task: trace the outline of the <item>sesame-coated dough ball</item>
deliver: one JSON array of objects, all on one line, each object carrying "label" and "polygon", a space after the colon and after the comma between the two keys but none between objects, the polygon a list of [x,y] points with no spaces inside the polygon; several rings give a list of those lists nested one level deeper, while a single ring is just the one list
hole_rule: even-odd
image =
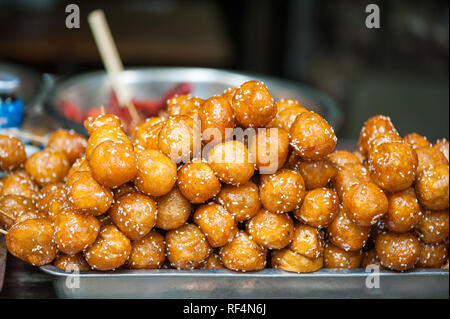
[{"label": "sesame-coated dough ball", "polygon": [[232,107],[228,101],[223,96],[213,96],[204,102],[198,112],[201,126],[202,140],[205,143],[210,143],[219,132],[222,142],[229,137],[232,132],[232,130],[235,126],[235,121]]},{"label": "sesame-coated dough ball", "polygon": [[193,112],[197,112],[201,106],[206,100],[200,98],[189,95],[177,95],[167,100],[167,110],[170,116],[183,115],[187,115]]},{"label": "sesame-coated dough ball", "polygon": [[31,178],[29,174],[23,170],[19,170],[21,171],[16,171],[8,175],[3,178],[3,185],[0,191],[0,197],[8,195],[19,195],[30,199],[34,201],[38,198],[38,194],[39,188]]},{"label": "sesame-coated dough ball", "polygon": [[285,248],[286,249],[277,250],[272,252],[271,261],[272,267],[276,269],[280,269],[291,272],[303,273],[307,273],[314,272],[319,270],[323,267],[324,259],[321,255],[317,259],[312,259],[305,256],[297,253],[289,249]]},{"label": "sesame-coated dough ball", "polygon": [[53,228],[51,222],[43,218],[36,218],[34,219],[30,219],[17,223],[10,228],[6,236],[6,244],[9,252],[16,257],[34,266],[41,266],[49,263],[53,261],[57,254],[57,248],[53,239]]},{"label": "sesame-coated dough ball", "polygon": [[305,183],[306,189],[311,190],[316,188],[325,187],[333,180],[337,173],[337,169],[332,162],[325,157],[320,159],[314,160],[303,160],[296,156],[297,160],[296,160],[292,169],[297,171],[301,174],[303,178]]},{"label": "sesame-coated dough ball", "polygon": [[422,147],[415,150],[418,158],[417,175],[418,175],[423,171],[441,165],[448,165],[449,163],[444,154],[438,150],[434,148],[430,147]]},{"label": "sesame-coated dough ball", "polygon": [[391,143],[395,142],[400,143],[405,143],[405,141],[398,133],[394,132],[395,133],[388,133],[376,135],[369,139],[368,144],[368,155],[374,151],[376,147],[377,147],[382,144],[387,143]]},{"label": "sesame-coated dough ball", "polygon": [[144,193],[151,196],[161,196],[167,194],[172,189],[176,182],[177,178],[177,168],[174,162],[171,161],[170,158],[158,151],[154,150],[144,150],[140,149],[136,151],[137,159],[138,172],[133,181],[139,190]]},{"label": "sesame-coated dough ball", "polygon": [[135,192],[131,193],[125,194],[118,198],[112,206],[109,212],[112,221],[130,240],[137,240],[141,239],[150,232],[151,229],[155,226],[157,213],[157,206],[155,201],[150,197],[140,193]]},{"label": "sesame-coated dough ball", "polygon": [[226,141],[228,142],[221,143],[213,147],[209,153],[208,162],[211,167],[220,181],[228,184],[239,185],[247,183],[254,173],[254,166],[252,162],[252,159],[246,146],[241,141]]},{"label": "sesame-coated dough ball", "polygon": [[415,228],[415,232],[418,237],[422,241],[426,243],[440,243],[448,239],[449,235],[449,213],[448,209],[440,211],[426,211],[424,212]]},{"label": "sesame-coated dough ball", "polygon": [[356,165],[361,163],[359,158],[354,154],[348,151],[340,150],[336,151],[335,151],[327,156],[328,160],[332,163],[337,167],[339,168],[344,166],[348,164],[356,164]]},{"label": "sesame-coated dough ball", "polygon": [[281,99],[276,102],[277,112],[278,115],[282,111],[294,108],[299,108],[303,111],[301,112],[309,111],[304,107],[303,107],[299,101],[295,99],[290,98],[286,99]]},{"label": "sesame-coated dough ball", "polygon": [[388,200],[385,194],[378,186],[373,183],[361,183],[353,186],[345,193],[343,201],[344,206],[349,218],[359,225],[366,227],[373,225],[384,216],[388,209]]},{"label": "sesame-coated dough ball", "polygon": [[416,265],[419,268],[440,268],[444,264],[448,257],[448,245],[445,243],[431,244],[427,244],[420,241],[420,252],[419,259]]},{"label": "sesame-coated dough ball", "polygon": [[325,248],[324,253],[324,268],[341,269],[351,269],[360,268],[361,263],[363,258],[361,250],[353,251],[346,251],[330,243],[328,243]]},{"label": "sesame-coated dough ball", "polygon": [[125,147],[132,149],[133,145],[131,141],[122,129],[123,128],[105,125],[100,127],[93,132],[90,136],[88,140],[88,144],[86,148],[86,158],[89,162],[95,149],[101,144],[107,141],[111,141],[117,144],[124,144]]},{"label": "sesame-coated dough ball", "polygon": [[232,101],[235,94],[238,90],[240,88],[229,88],[227,89],[220,95],[224,98],[230,103],[231,106],[232,102]]},{"label": "sesame-coated dough ball", "polygon": [[113,114],[112,114],[106,113],[108,114],[101,114],[97,116],[87,118],[84,122],[84,126],[88,132],[89,135],[91,135],[99,128],[103,126],[116,127],[121,129],[122,127],[122,123],[119,117]]},{"label": "sesame-coated dough ball", "polygon": [[433,146],[433,148],[439,150],[446,158],[448,162],[449,159],[449,141],[445,139],[439,139]]},{"label": "sesame-coated dough ball", "polygon": [[194,224],[186,224],[177,229],[167,232],[165,237],[166,245],[166,255],[172,267],[179,269],[191,269],[200,268],[212,250],[203,232]]},{"label": "sesame-coated dough ball", "polygon": [[425,208],[433,210],[441,210],[449,207],[449,166],[444,164],[425,170],[421,172],[416,182],[415,188],[418,200]]},{"label": "sesame-coated dough ball", "polygon": [[221,259],[226,268],[231,270],[244,272],[249,271],[254,271],[263,269],[266,265],[267,249],[259,245],[254,241],[251,238],[248,234],[242,231],[239,231],[231,242],[223,247],[220,252]]},{"label": "sesame-coated dough ball", "polygon": [[73,174],[76,172],[81,171],[90,172],[90,168],[85,156],[84,156],[77,159],[70,168],[66,176],[66,180]]},{"label": "sesame-coated dough ball", "polygon": [[55,227],[54,240],[59,250],[69,255],[74,255],[83,251],[89,246],[94,243],[98,235],[100,228],[100,222],[93,216],[81,214],[73,211],[67,210],[57,216],[54,226]]},{"label": "sesame-coated dough ball", "polygon": [[226,268],[223,264],[220,257],[221,256],[216,253],[212,253],[207,259],[202,269],[224,269]]},{"label": "sesame-coated dough ball", "polygon": [[123,184],[113,189],[112,190],[114,198],[114,200],[116,200],[123,195],[130,193],[138,192],[138,190],[136,186],[131,182],[129,182],[124,184]]},{"label": "sesame-coated dough ball", "polygon": [[290,130],[291,144],[297,155],[306,159],[317,159],[325,156],[331,153],[334,149],[336,145],[337,139],[333,129],[327,122],[326,120],[316,113],[312,112],[304,112],[297,117]]},{"label": "sesame-coated dough ball", "polygon": [[25,147],[23,143],[20,139],[0,134],[0,171],[11,171],[17,168],[22,167],[26,159]]},{"label": "sesame-coated dough ball", "polygon": [[193,151],[194,138],[193,123],[189,117],[182,115],[170,117],[165,122],[159,133],[158,142],[159,149],[175,163],[186,162],[190,159]]},{"label": "sesame-coated dough ball", "polygon": [[360,164],[347,164],[344,166],[340,167],[332,183],[333,187],[336,191],[340,199],[343,200],[345,194],[353,185],[363,183],[371,182],[370,174],[367,168]]},{"label": "sesame-coated dough ball", "polygon": [[75,162],[76,159],[83,155],[87,146],[87,139],[82,135],[73,131],[69,131],[60,129],[54,132],[49,138],[46,144],[46,148],[54,151],[64,153],[71,164]]},{"label": "sesame-coated dough ball", "polygon": [[369,140],[377,135],[382,135],[386,133],[391,133],[395,134],[397,131],[392,123],[390,118],[386,116],[382,115],[376,115],[366,121],[360,133],[360,137],[358,143],[358,148],[360,152],[364,155],[368,155],[368,144]]},{"label": "sesame-coated dough ball", "polygon": [[69,162],[65,154],[60,152],[56,152],[49,150],[43,150],[33,154],[26,160],[25,164],[25,168],[32,177],[40,186],[44,186],[51,183],[61,182],[66,176],[68,172],[69,168]]},{"label": "sesame-coated dough ball", "polygon": [[219,181],[211,167],[206,163],[197,161],[185,164],[184,164],[178,172],[178,179],[177,183],[180,191],[191,203],[202,203],[212,198],[220,192],[221,186]]},{"label": "sesame-coated dough ball", "polygon": [[264,127],[274,118],[277,112],[277,108],[275,103],[266,86],[262,82],[256,81],[248,81],[240,86],[236,92],[232,100],[232,105],[237,122],[244,128],[253,127]]},{"label": "sesame-coated dough ball", "polygon": [[284,99],[286,100],[281,100],[277,102],[277,113],[275,117],[268,125],[268,127],[275,127],[283,129],[289,132],[291,127],[298,115],[309,111],[305,107],[301,106],[299,102],[293,99]]},{"label": "sesame-coated dough ball", "polygon": [[339,209],[339,200],[337,194],[332,189],[326,188],[317,188],[307,193],[303,202],[300,208],[294,211],[294,216],[300,221],[314,227],[321,228],[327,227],[333,220],[337,214]]},{"label": "sesame-coated dough ball", "polygon": [[131,242],[131,253],[128,261],[127,266],[132,269],[156,269],[161,268],[164,263],[165,259],[165,243],[164,236],[160,234],[154,230],[153,230],[141,239]]},{"label": "sesame-coated dough ball", "polygon": [[58,268],[69,272],[72,271],[88,271],[91,269],[87,262],[86,261],[82,253],[77,254],[72,256],[63,253],[59,253],[55,260],[54,259],[53,265]]},{"label": "sesame-coated dough ball", "polygon": [[241,222],[249,219],[258,213],[261,207],[261,202],[259,198],[259,190],[257,185],[250,181],[240,186],[227,185],[223,186],[220,192],[217,197],[217,201],[226,208],[228,212],[232,214],[237,222]]},{"label": "sesame-coated dough ball", "polygon": [[409,188],[403,191],[391,194],[388,197],[389,204],[387,213],[384,217],[384,224],[387,229],[392,231],[401,233],[410,231],[414,226],[418,223],[421,211],[420,206],[413,188]]},{"label": "sesame-coated dough ball", "polygon": [[433,146],[431,144],[426,137],[414,132],[409,134],[404,137],[404,141],[411,145],[413,148],[414,149],[422,147],[429,147]]},{"label": "sesame-coated dough ball", "polygon": [[375,247],[376,252],[382,266],[386,268],[399,271],[403,271],[414,268],[419,259],[420,253],[420,244],[418,239],[411,233],[404,233],[400,234],[386,231],[380,234],[379,234],[376,240]]},{"label": "sesame-coated dough ball", "polygon": [[129,257],[131,252],[131,244],[129,239],[114,225],[108,225],[102,227],[96,241],[85,252],[85,257],[87,262],[93,269],[102,271],[113,270],[125,264]]},{"label": "sesame-coated dough ball", "polygon": [[353,154],[357,157],[360,163],[361,164],[366,165],[367,159],[367,157],[361,153],[361,152],[357,150],[352,153]]},{"label": "sesame-coated dough ball", "polygon": [[158,149],[158,138],[159,132],[162,127],[164,123],[164,119],[161,117],[150,117],[143,122],[139,123],[135,128],[133,132],[132,136],[131,136],[135,144],[139,145],[147,149]]},{"label": "sesame-coated dough ball", "polygon": [[233,239],[237,231],[237,226],[232,215],[221,205],[212,203],[200,206],[196,211],[194,215],[194,221],[200,228],[205,235],[209,243],[213,247],[222,247]]},{"label": "sesame-coated dough ball", "polygon": [[265,210],[261,210],[260,212],[247,222],[247,229],[248,233],[255,242],[261,246],[271,249],[280,249],[286,247],[292,240],[294,232],[294,223],[288,214],[284,213],[275,213]]},{"label": "sesame-coated dough ball", "polygon": [[319,230],[315,228],[305,224],[298,223],[295,227],[294,233],[292,241],[289,246],[289,249],[295,252],[311,259],[316,259],[322,256],[324,250],[322,241],[323,239],[321,234]]},{"label": "sesame-coated dough ball", "polygon": [[70,206],[67,200],[65,185],[62,183],[52,183],[54,184],[49,184],[42,188],[39,196],[36,202],[36,205],[40,212],[44,213],[49,221],[55,222],[58,215],[63,211]]},{"label": "sesame-coated dough ball", "polygon": [[35,212],[36,208],[31,199],[18,195],[9,194],[2,197],[0,197],[0,210],[5,213],[15,218],[15,221],[9,218],[3,214],[0,214],[0,225],[6,229],[10,228],[13,224],[17,222],[17,218],[24,214],[28,212]]},{"label": "sesame-coated dough ball", "polygon": [[158,212],[157,216],[156,227],[160,228],[164,230],[169,230],[178,228],[184,224],[188,219],[190,215],[192,209],[191,204],[182,194],[176,186],[167,194],[157,198],[157,202]]},{"label": "sesame-coated dough ball", "polygon": [[282,169],[274,174],[261,176],[260,195],[261,202],[264,208],[272,212],[288,212],[293,210],[299,208],[305,195],[305,187],[303,179],[299,173],[295,171],[287,169]]}]

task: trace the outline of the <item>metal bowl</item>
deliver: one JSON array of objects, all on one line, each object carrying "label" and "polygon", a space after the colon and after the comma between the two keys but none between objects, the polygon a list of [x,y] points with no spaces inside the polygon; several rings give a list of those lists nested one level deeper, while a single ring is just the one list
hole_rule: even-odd
[{"label": "metal bowl", "polygon": [[[129,69],[124,71],[122,80],[130,90],[133,97],[140,99],[153,98],[159,98],[168,90],[178,83],[183,82],[190,82],[193,86],[193,95],[204,98],[219,94],[229,87],[237,87],[249,80],[259,80],[264,82],[275,99],[288,98],[298,99],[304,106],[324,116],[335,129],[339,129],[342,123],[342,117],[340,111],[334,102],[326,95],[316,90],[298,83],[257,74],[240,73],[216,69],[201,68],[159,67]],[[63,100],[70,100],[84,110],[107,103],[111,88],[110,83],[105,72],[93,72],[65,79],[56,84],[47,96],[45,105],[48,113],[56,117],[65,126],[84,133],[84,129],[80,124],[68,119],[61,114],[59,107]]]}]

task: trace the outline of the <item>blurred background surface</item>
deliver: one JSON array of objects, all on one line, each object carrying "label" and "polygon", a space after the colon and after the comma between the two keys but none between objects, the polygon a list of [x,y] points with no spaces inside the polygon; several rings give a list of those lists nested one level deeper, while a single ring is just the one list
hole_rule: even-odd
[{"label": "blurred background surface", "polygon": [[[87,14],[94,9],[104,9],[125,66],[201,66],[260,73],[290,79],[314,86],[335,99],[345,116],[345,124],[340,133],[341,138],[355,139],[364,121],[370,116],[381,113],[390,115],[402,135],[415,130],[432,140],[449,135],[449,2],[445,0],[421,1],[402,0],[366,1],[292,0],[281,1],[257,0],[195,0],[191,1],[171,0],[131,0],[125,1],[85,0],[70,1],[52,0],[0,0],[0,61],[7,61],[24,65],[43,73],[47,72],[60,75],[71,75],[103,68],[86,19]],[[68,3],[78,3],[81,14],[81,29],[65,29],[65,8]],[[377,3],[381,10],[381,29],[366,29],[366,5],[370,3]]]}]

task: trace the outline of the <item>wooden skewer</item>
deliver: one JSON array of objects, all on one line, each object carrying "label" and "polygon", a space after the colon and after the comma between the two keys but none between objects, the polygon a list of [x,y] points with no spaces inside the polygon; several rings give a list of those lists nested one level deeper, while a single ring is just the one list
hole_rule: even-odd
[{"label": "wooden skewer", "polygon": [[8,232],[2,229],[0,229],[0,233],[6,235],[7,235]]},{"label": "wooden skewer", "polygon": [[23,131],[16,129],[8,129],[7,132],[11,132],[10,134],[16,137],[27,139],[39,144],[45,144],[46,142],[46,138],[42,136],[24,131]]},{"label": "wooden skewer", "polygon": [[119,55],[110,30],[105,17],[103,10],[95,10],[89,14],[88,21],[103,62],[105,68],[112,83],[112,85],[121,106],[126,106],[132,118],[132,121],[136,124],[140,122],[140,118],[130,96],[129,92],[119,79],[123,71],[123,65]]},{"label": "wooden skewer", "polygon": [[6,212],[2,210],[0,210],[0,214],[1,214],[14,221],[15,221],[15,218],[13,216]]}]

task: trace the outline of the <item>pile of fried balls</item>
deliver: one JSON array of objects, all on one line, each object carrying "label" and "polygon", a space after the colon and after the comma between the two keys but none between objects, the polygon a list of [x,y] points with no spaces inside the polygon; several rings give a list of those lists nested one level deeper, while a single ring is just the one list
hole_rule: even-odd
[{"label": "pile of fried balls", "polygon": [[[5,232],[7,248],[11,254],[35,266],[53,263],[57,268],[106,271],[120,268],[139,269],[227,269],[243,272],[274,268],[300,273],[313,272],[325,268],[363,268],[374,264],[397,272],[418,268],[448,268],[449,228],[449,142],[443,139],[433,144],[416,132],[401,137],[388,117],[379,114],[371,118],[363,125],[356,151],[335,150],[337,139],[332,127],[318,114],[310,111],[294,99],[274,100],[263,82],[250,81],[205,100],[187,94],[168,99],[166,112],[125,129],[117,116],[103,113],[84,122],[89,138],[72,131],[58,130],[49,136],[44,148],[27,158],[22,140],[0,134],[0,170],[6,173],[0,182],[0,225]],[[233,129],[257,129],[255,135],[244,140],[233,139]],[[221,133],[219,140],[207,133],[212,128]],[[196,137],[203,152],[199,157],[195,151]],[[265,168],[275,163],[275,172],[264,173]],[[201,124],[200,133],[196,133],[196,122]]]}]

